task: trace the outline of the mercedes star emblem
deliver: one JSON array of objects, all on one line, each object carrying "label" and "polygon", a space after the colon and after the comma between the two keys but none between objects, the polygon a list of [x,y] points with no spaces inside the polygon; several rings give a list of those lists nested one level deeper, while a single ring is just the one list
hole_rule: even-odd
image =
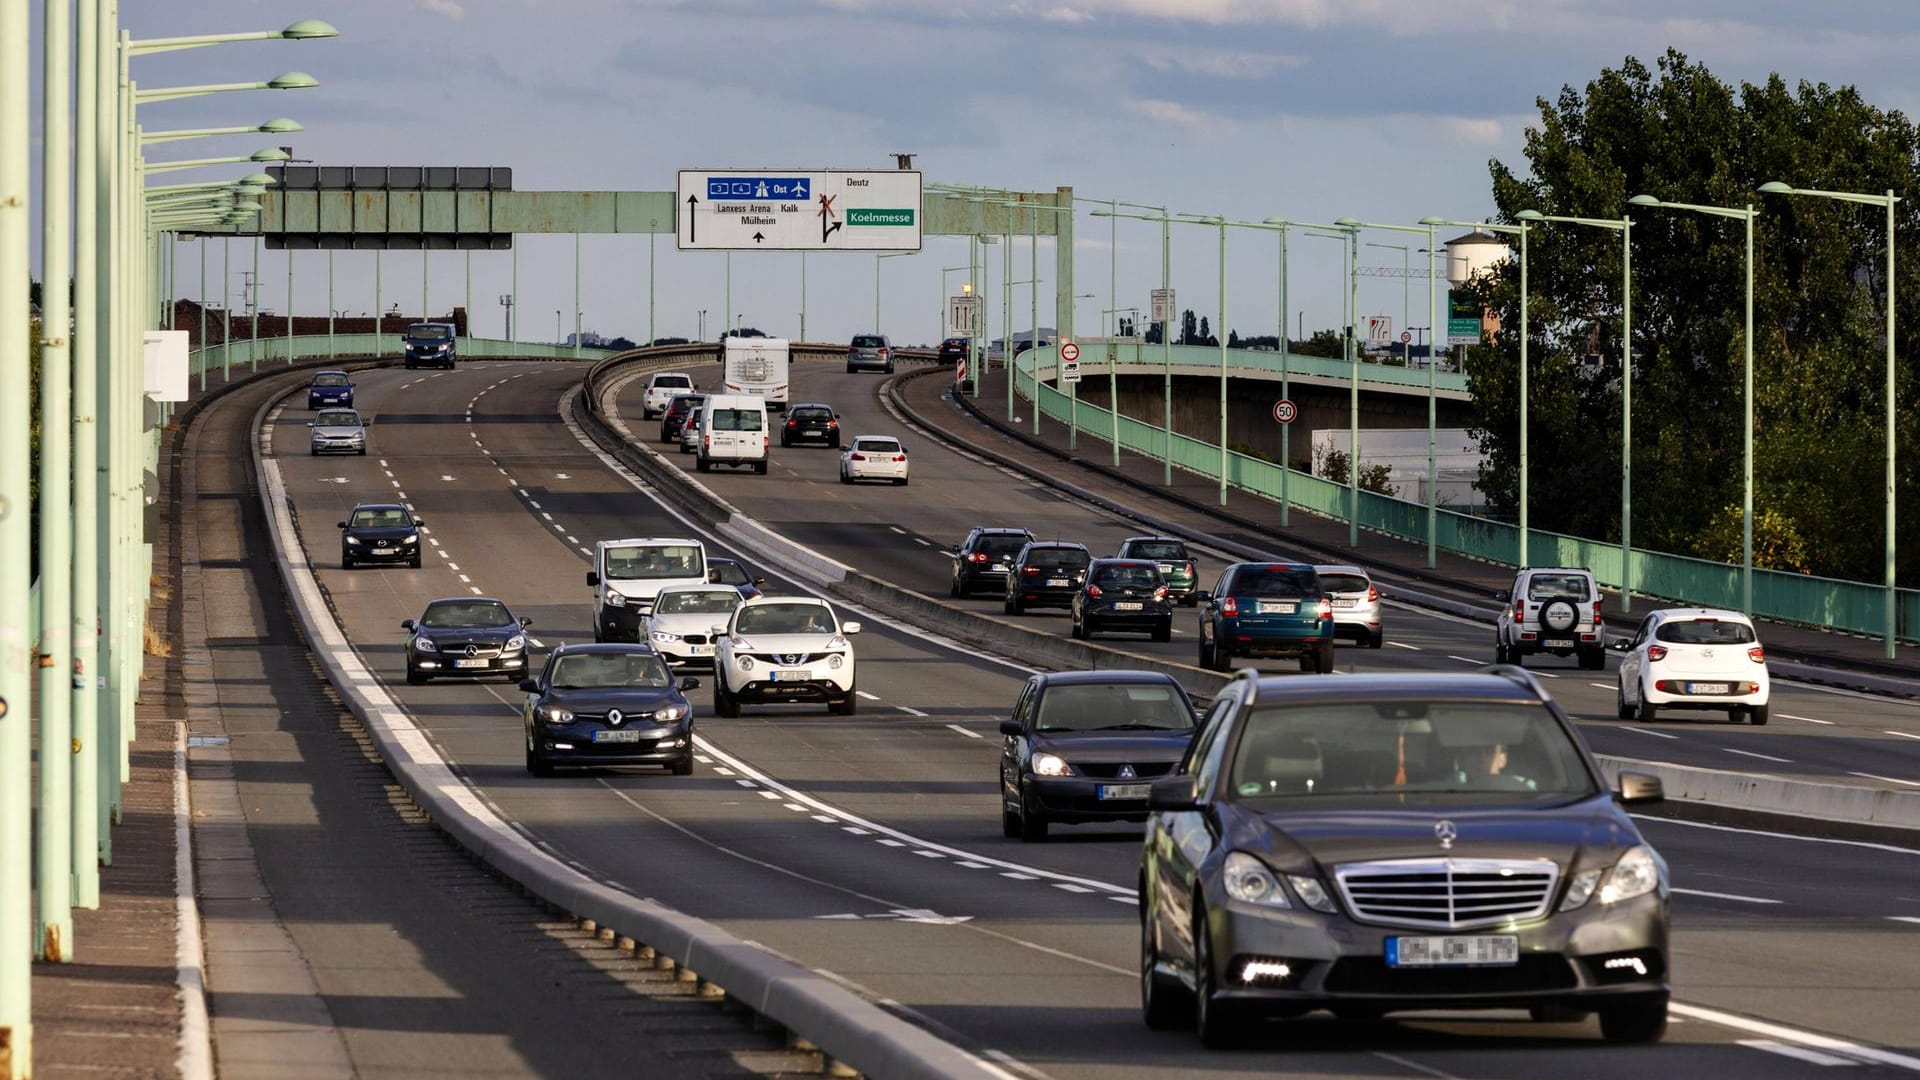
[{"label": "mercedes star emblem", "polygon": [[478,650],[475,645],[471,644],[465,647],[465,655],[471,658],[477,656]]},{"label": "mercedes star emblem", "polygon": [[1458,831],[1456,826],[1452,821],[1443,819],[1435,823],[1433,831],[1443,850],[1450,850],[1458,836]]},{"label": "mercedes star emblem", "polygon": [[624,718],[623,713],[617,709],[613,709],[608,712],[607,717],[608,723],[612,726],[618,726],[623,722]]}]

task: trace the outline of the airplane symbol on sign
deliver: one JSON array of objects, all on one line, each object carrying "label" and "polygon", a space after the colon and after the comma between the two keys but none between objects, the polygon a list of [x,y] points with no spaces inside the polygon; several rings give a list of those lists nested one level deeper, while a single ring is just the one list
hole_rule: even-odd
[{"label": "airplane symbol on sign", "polygon": [[820,206],[819,215],[822,221],[822,244],[826,243],[832,232],[841,229],[841,222],[830,220],[834,215],[832,205],[836,196],[824,195],[819,196]]}]

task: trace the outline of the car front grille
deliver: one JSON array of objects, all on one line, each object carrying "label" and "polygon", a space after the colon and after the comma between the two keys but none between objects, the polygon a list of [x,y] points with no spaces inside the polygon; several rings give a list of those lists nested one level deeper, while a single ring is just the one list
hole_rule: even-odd
[{"label": "car front grille", "polygon": [[1550,904],[1560,868],[1550,860],[1491,860],[1442,858],[1353,863],[1335,867],[1335,878],[1347,905],[1357,918],[1367,922],[1425,928],[1460,929],[1527,921],[1544,916]]},{"label": "car front grille", "polygon": [[[1169,775],[1175,766],[1174,762],[1130,763],[1109,762],[1085,763],[1076,761],[1071,763],[1076,772],[1085,777],[1101,779],[1149,779]],[[1122,767],[1132,769],[1132,777],[1121,777]]]},{"label": "car front grille", "polygon": [[703,645],[708,643],[708,636],[704,634],[687,634],[682,636],[682,640],[685,644],[692,645]]},{"label": "car front grille", "polygon": [[781,667],[800,667],[809,665],[821,658],[826,654],[791,653],[748,653],[756,662]]}]

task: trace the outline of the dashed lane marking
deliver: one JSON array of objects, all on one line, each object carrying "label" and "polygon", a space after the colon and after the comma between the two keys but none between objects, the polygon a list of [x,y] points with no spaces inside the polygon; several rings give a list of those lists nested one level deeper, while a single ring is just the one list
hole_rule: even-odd
[{"label": "dashed lane marking", "polygon": [[901,705],[897,705],[893,707],[900,711],[919,717],[924,717],[928,715],[927,713],[911,707]]},{"label": "dashed lane marking", "polygon": [[1823,726],[1833,726],[1836,722],[1792,714],[1780,713],[1781,718],[1811,723]]},{"label": "dashed lane marking", "polygon": [[1423,651],[1420,646],[1413,645],[1389,640],[1386,644],[1393,647],[1415,651]]},{"label": "dashed lane marking", "polygon": [[1920,781],[1914,781],[1860,772],[1850,772],[1849,775],[1911,787],[1920,787]]},{"label": "dashed lane marking", "polygon": [[1762,905],[1775,905],[1783,903],[1782,900],[1702,890],[1672,886],[1669,891],[1676,894],[1688,895],[1721,900]]},{"label": "dashed lane marking", "polygon": [[960,725],[956,724],[947,724],[947,728],[967,737],[977,739],[983,738],[983,736]]},{"label": "dashed lane marking", "polygon": [[1639,734],[1658,737],[1668,739],[1676,739],[1679,737],[1668,733],[1641,727],[1622,727],[1617,730],[1634,732]]},{"label": "dashed lane marking", "polygon": [[1722,747],[1724,752],[1780,763],[1793,763],[1792,759],[1784,758],[1751,751]]},{"label": "dashed lane marking", "polygon": [[865,691],[855,690],[856,694],[862,698],[871,701],[880,701],[878,696]]}]

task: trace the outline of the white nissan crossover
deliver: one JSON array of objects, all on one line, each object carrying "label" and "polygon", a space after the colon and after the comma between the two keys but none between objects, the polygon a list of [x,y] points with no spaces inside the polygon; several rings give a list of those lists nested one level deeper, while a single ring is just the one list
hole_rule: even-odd
[{"label": "white nissan crossover", "polygon": [[1655,610],[1643,620],[1631,640],[1614,646],[1623,652],[1618,672],[1617,711],[1620,719],[1653,722],[1662,709],[1725,710],[1732,721],[1744,720],[1760,726],[1769,720],[1770,684],[1765,654],[1750,620],[1740,612],[1698,608]]},{"label": "white nissan crossover", "polygon": [[855,657],[849,637],[860,630],[859,622],[841,622],[828,603],[811,597],[759,597],[742,602],[723,626],[714,619],[714,708],[720,717],[737,717],[743,704],[825,702],[834,715],[852,715],[856,712]]}]

